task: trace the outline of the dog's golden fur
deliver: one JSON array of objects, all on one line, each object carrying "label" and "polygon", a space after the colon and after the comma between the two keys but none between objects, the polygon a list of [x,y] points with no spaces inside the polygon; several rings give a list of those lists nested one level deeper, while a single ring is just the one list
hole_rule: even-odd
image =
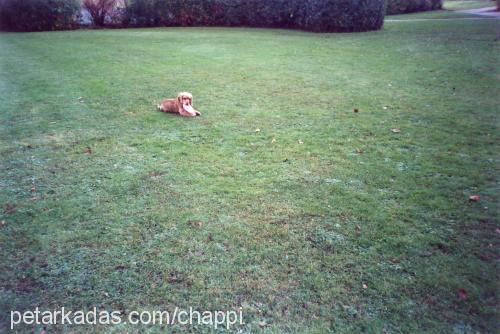
[{"label": "dog's golden fur", "polygon": [[173,113],[177,113],[181,115],[181,116],[192,117],[201,115],[201,113],[193,108],[192,103],[193,105],[193,97],[191,93],[187,92],[182,92],[178,94],[177,99],[164,99],[158,106],[159,111]]}]

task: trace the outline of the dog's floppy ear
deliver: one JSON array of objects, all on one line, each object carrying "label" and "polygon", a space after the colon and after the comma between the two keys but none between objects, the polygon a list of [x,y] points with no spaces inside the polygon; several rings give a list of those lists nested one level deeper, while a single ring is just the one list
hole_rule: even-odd
[{"label": "dog's floppy ear", "polygon": [[180,105],[182,105],[182,96],[183,98],[182,94],[178,94],[177,99]]}]

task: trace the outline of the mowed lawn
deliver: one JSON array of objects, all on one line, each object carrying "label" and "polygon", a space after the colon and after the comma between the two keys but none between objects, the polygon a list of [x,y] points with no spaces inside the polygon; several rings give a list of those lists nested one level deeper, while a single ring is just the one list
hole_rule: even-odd
[{"label": "mowed lawn", "polygon": [[447,10],[458,10],[471,9],[489,7],[495,7],[497,2],[493,2],[489,0],[444,0],[443,8]]},{"label": "mowed lawn", "polygon": [[[277,333],[367,332],[372,333],[491,333],[498,329],[499,198],[497,181],[499,162],[499,20],[478,19],[405,22],[388,22],[382,31],[351,34],[316,34],[298,31],[233,28],[169,28],[0,34],[0,126],[1,132],[0,207],[0,322],[4,330],[10,327],[10,310],[89,309],[118,310],[125,314],[134,310],[173,310],[176,306],[201,310],[242,310],[245,324],[229,331]],[[76,326],[47,326],[46,333],[61,332],[211,332],[209,327],[119,325],[110,327]],[[156,112],[157,101],[185,90],[193,93],[195,106],[204,116],[192,119]],[[42,326],[17,326],[18,331],[42,331]],[[480,201],[469,201],[470,195],[480,195]]]}]

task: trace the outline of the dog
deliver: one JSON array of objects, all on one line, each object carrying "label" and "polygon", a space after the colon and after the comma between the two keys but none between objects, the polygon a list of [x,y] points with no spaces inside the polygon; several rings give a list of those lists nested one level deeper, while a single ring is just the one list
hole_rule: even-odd
[{"label": "dog", "polygon": [[193,108],[193,97],[191,93],[187,92],[182,92],[178,94],[176,99],[165,99],[157,106],[159,111],[163,112],[176,113],[180,114],[181,116],[190,117],[200,116],[202,114]]}]

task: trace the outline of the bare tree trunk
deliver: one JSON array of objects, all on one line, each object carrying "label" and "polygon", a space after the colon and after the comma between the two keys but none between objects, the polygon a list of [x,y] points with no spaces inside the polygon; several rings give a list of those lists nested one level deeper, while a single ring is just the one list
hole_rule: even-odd
[{"label": "bare tree trunk", "polygon": [[82,7],[87,10],[92,18],[93,24],[100,27],[104,26],[106,17],[116,6],[117,0],[83,0]]}]

